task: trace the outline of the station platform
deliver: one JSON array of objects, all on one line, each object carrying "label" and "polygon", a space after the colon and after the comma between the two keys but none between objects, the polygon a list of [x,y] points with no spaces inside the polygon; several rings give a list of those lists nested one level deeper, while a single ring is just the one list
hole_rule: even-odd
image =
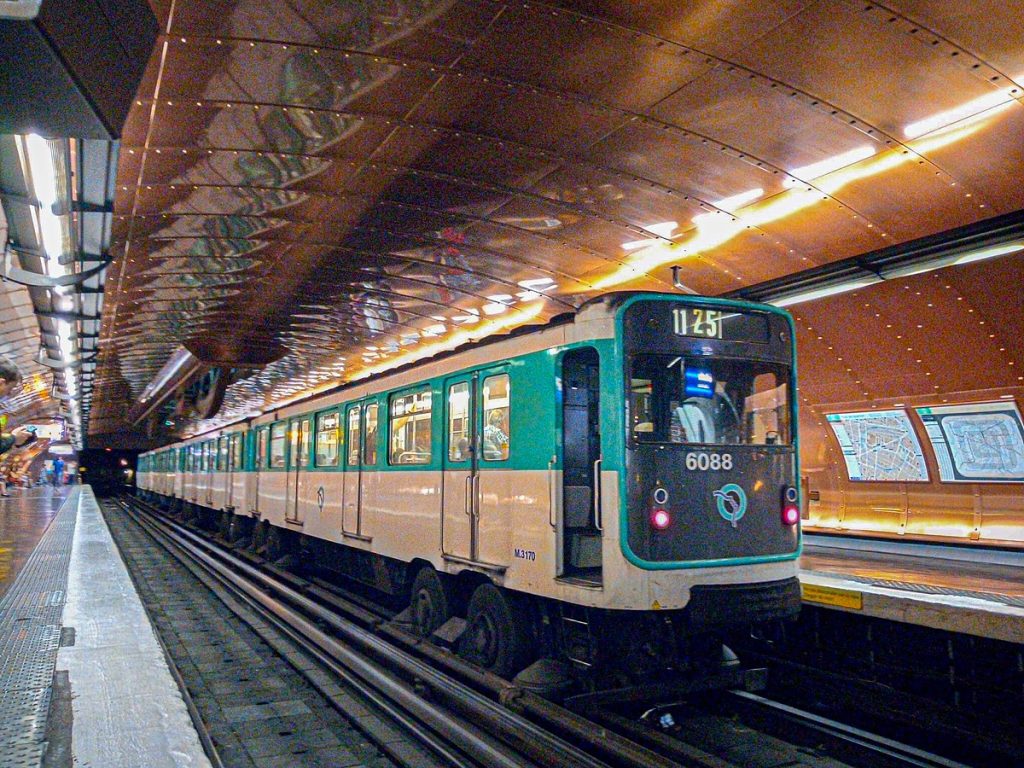
[{"label": "station platform", "polygon": [[856,613],[867,616],[1016,643],[1024,643],[1024,553],[949,546],[813,535],[805,535],[800,578],[805,603]]},{"label": "station platform", "polygon": [[0,762],[5,766],[61,765],[210,767],[209,763],[159,642],[88,485],[60,489],[41,488],[16,491],[0,505],[0,547],[5,548],[0,603]]}]

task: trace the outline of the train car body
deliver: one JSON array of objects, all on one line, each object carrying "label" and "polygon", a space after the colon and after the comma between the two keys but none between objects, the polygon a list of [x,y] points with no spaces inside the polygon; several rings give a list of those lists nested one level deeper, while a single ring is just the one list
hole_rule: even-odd
[{"label": "train car body", "polygon": [[515,609],[561,623],[567,619],[588,638],[561,638],[563,652],[587,665],[593,663],[595,631],[633,634],[635,621],[672,624],[673,643],[730,627],[787,618],[799,609],[796,559],[800,549],[793,329],[789,314],[772,307],[687,296],[651,294],[614,294],[586,304],[572,320],[482,343],[288,407],[156,453],[184,452],[179,472],[153,494],[180,499],[203,513],[220,513],[221,530],[236,529],[274,557],[302,551],[320,565],[348,573],[395,593],[410,590],[424,632],[467,609],[472,634],[474,599],[482,583],[499,587]]}]

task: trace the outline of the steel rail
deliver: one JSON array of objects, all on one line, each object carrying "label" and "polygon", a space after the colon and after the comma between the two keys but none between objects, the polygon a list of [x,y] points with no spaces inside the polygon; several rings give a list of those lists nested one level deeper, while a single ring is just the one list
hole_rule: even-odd
[{"label": "steel rail", "polygon": [[751,693],[742,691],[729,691],[728,694],[749,706],[758,708],[804,730],[838,743],[845,751],[857,751],[858,759],[871,766],[893,765],[911,768],[970,768],[967,765],[885,737]]},{"label": "steel rail", "polygon": [[[444,735],[486,766],[518,768],[524,765],[523,755],[543,765],[559,766],[570,765],[585,768],[608,768],[608,764],[593,757],[507,708],[426,664],[412,655],[368,631],[354,625],[299,592],[172,521],[161,520],[159,524],[171,530],[166,533],[193,557],[275,616],[289,624],[352,674],[381,692],[436,733]],[[515,751],[513,758],[480,738],[475,729],[442,714],[416,690],[426,689],[436,698],[459,710],[476,725],[483,726]],[[362,652],[382,661],[405,677],[417,682],[414,689],[318,628],[309,618],[325,625]],[[673,763],[658,760],[651,762],[625,764],[666,767]]]},{"label": "steel rail", "polygon": [[[367,641],[369,650],[383,663],[393,665],[400,657],[395,655],[395,642],[399,643],[406,655],[420,657],[430,663],[425,665],[413,657],[417,667],[415,674],[438,674],[437,666],[444,670],[437,685],[432,686],[433,695],[451,707],[462,709],[464,700],[451,689],[450,676],[486,695],[485,701],[497,701],[504,705],[499,711],[512,711],[544,725],[540,733],[549,734],[551,729],[575,745],[583,745],[613,764],[641,768],[677,768],[676,762],[616,731],[604,727],[589,718],[567,709],[488,671],[466,662],[427,640],[380,619],[349,639],[355,642]],[[227,553],[222,546],[154,511],[155,515],[215,556],[234,562],[239,559],[236,555]],[[293,584],[300,582],[312,592],[317,591],[305,581],[288,573],[277,575],[277,567],[264,565],[270,572],[269,576],[244,558],[238,563],[256,578],[267,578],[268,585],[285,579]],[[336,613],[292,590],[310,609],[318,620],[334,625],[339,621]],[[519,742],[523,737],[518,720],[514,720],[502,732]],[[367,616],[364,606],[355,606],[361,620],[365,625]],[[352,624],[343,622],[334,629],[341,631]],[[152,509],[150,505],[133,498],[133,502]],[[333,607],[339,607],[337,600],[332,600]]]}]

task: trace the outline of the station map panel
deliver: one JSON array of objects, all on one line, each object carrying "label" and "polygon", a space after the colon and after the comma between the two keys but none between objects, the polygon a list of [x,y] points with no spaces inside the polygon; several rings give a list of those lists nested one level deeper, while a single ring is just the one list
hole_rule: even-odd
[{"label": "station map panel", "polygon": [[921,447],[906,412],[899,410],[828,414],[827,419],[840,445],[851,481],[884,481],[920,482],[928,480],[927,469]]},{"label": "station map panel", "polygon": [[1012,402],[992,402],[963,405],[924,407],[916,409],[924,425],[938,462],[940,479],[945,482],[1009,482],[1024,481],[1024,427],[1017,405]]}]

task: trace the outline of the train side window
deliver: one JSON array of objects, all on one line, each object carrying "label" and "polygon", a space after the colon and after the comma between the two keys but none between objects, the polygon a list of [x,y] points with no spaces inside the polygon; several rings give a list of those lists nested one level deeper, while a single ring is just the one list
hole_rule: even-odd
[{"label": "train side window", "polygon": [[358,406],[352,406],[348,412],[348,449],[347,462],[348,466],[358,466],[359,462],[360,438],[361,433],[360,414],[360,410]]},{"label": "train side window", "polygon": [[450,461],[467,461],[471,459],[472,449],[470,438],[469,382],[459,382],[449,386],[448,399],[448,457]]},{"label": "train side window", "polygon": [[311,421],[308,417],[301,420],[298,427],[299,431],[298,452],[297,456],[293,461],[297,467],[304,467],[308,466],[311,436]]},{"label": "train side window", "polygon": [[218,449],[216,467],[217,471],[223,472],[227,470],[228,466],[228,452],[229,436],[222,436],[217,440]]},{"label": "train side window", "polygon": [[378,414],[378,405],[375,403],[364,406],[364,418],[366,433],[365,442],[363,452],[363,465],[375,465],[377,461]]},{"label": "train side window", "polygon": [[431,392],[428,388],[416,392],[391,398],[390,442],[389,464],[400,464],[428,464],[431,459]]},{"label": "train side window", "polygon": [[340,425],[340,415],[336,412],[319,414],[316,419],[315,456],[315,467],[338,467],[339,459]]},{"label": "train side window", "polygon": [[281,468],[285,467],[286,442],[287,434],[287,425],[283,422],[271,426],[270,449],[270,467],[275,468]]},{"label": "train side window", "polygon": [[233,445],[233,449],[231,465],[233,469],[237,470],[243,467],[244,444],[243,433],[235,433],[231,438]]},{"label": "train side window", "polygon": [[268,431],[264,428],[258,432],[256,466],[262,468],[268,466]]},{"label": "train side window", "polygon": [[508,373],[484,378],[482,390],[483,394],[483,459],[487,461],[503,461],[508,459],[510,450],[510,428],[509,424],[510,408],[510,379]]}]

